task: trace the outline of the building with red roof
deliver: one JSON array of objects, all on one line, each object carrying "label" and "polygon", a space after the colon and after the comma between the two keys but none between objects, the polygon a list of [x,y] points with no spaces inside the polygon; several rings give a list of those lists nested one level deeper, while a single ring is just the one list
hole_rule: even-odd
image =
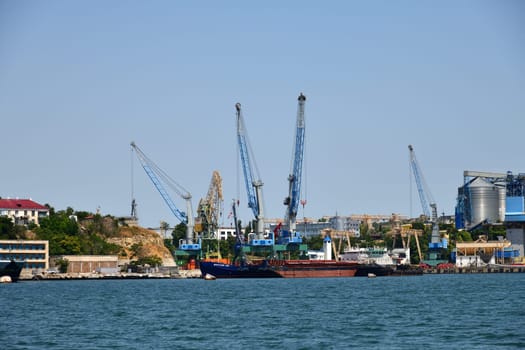
[{"label": "building with red roof", "polygon": [[0,216],[6,216],[12,219],[15,224],[20,225],[25,225],[32,223],[38,225],[41,218],[49,216],[49,208],[38,203],[30,199],[0,199]]}]

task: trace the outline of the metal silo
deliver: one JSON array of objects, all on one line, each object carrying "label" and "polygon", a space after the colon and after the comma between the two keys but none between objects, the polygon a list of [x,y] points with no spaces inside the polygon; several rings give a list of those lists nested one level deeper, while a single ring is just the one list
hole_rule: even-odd
[{"label": "metal silo", "polygon": [[[493,223],[504,220],[504,216],[505,188],[490,182],[482,178],[478,177],[468,184],[468,200],[470,208],[470,227],[474,226],[486,220]],[[503,210],[501,210],[502,204],[501,204],[503,200]]]},{"label": "metal silo", "polygon": [[499,197],[499,221],[503,222],[505,220],[506,204],[506,184],[504,183],[497,183],[494,185],[498,187]]}]

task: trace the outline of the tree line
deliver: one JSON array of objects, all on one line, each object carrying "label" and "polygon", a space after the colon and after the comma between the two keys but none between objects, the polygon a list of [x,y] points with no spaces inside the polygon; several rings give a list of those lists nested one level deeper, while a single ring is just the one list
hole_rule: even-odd
[{"label": "tree line", "polygon": [[115,235],[118,230],[118,223],[116,219],[110,216],[104,216],[83,211],[75,211],[69,207],[65,210],[56,211],[50,206],[49,216],[41,219],[39,227],[33,223],[26,226],[20,225],[15,225],[9,217],[0,217],[0,239],[5,239],[9,240],[22,239],[49,240],[49,255],[105,255],[118,254],[122,248],[117,245],[106,242],[105,238]]}]

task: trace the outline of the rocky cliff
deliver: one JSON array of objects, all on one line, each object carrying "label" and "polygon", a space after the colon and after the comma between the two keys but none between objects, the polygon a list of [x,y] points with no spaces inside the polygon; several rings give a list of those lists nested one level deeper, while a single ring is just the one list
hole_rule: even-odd
[{"label": "rocky cliff", "polygon": [[116,244],[122,247],[126,255],[122,254],[121,259],[131,260],[149,256],[157,256],[161,258],[163,262],[163,266],[176,266],[175,262],[171,253],[164,245],[163,239],[157,232],[139,227],[132,227],[124,226],[119,228],[116,236],[105,239],[110,243]]}]

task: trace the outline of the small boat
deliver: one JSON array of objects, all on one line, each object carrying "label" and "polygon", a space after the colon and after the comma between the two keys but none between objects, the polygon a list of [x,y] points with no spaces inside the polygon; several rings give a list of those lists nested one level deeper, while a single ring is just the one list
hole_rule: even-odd
[{"label": "small boat", "polygon": [[207,280],[214,280],[217,278],[214,275],[207,273],[204,275],[204,279]]},{"label": "small boat", "polygon": [[0,283],[11,283],[12,281],[11,277],[7,275],[5,276],[1,276],[0,279]]},{"label": "small boat", "polygon": [[368,273],[368,276],[366,277],[370,278],[374,278],[377,276],[373,273]]}]

